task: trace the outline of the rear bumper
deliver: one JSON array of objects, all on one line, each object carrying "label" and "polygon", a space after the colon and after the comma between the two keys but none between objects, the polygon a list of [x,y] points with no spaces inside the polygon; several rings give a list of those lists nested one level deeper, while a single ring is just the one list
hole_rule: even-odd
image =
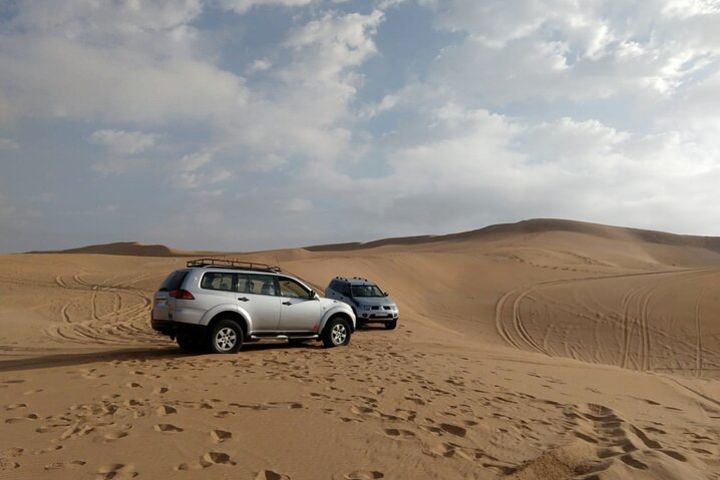
[{"label": "rear bumper", "polygon": [[205,327],[201,325],[178,322],[170,320],[165,320],[151,319],[151,327],[160,334],[172,337],[176,337],[180,335],[203,335],[205,331]]}]

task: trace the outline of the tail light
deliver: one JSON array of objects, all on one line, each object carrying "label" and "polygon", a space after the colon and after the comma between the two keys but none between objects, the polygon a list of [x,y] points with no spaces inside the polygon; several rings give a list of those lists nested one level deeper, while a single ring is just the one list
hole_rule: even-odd
[{"label": "tail light", "polygon": [[173,290],[168,293],[169,297],[177,299],[190,300],[194,300],[194,296],[188,291],[183,289],[179,289],[177,290]]}]

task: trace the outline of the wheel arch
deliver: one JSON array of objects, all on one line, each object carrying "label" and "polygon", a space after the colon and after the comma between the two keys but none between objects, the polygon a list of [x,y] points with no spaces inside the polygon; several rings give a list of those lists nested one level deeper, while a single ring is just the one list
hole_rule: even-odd
[{"label": "wheel arch", "polygon": [[348,322],[352,334],[356,328],[354,320],[351,314],[343,310],[338,309],[328,312],[322,323],[321,329],[318,331],[321,336],[324,332],[330,320],[337,317],[342,318]]},{"label": "wheel arch", "polygon": [[215,324],[222,319],[227,319],[232,320],[239,324],[243,332],[243,336],[247,338],[249,334],[250,330],[250,325],[246,317],[237,311],[233,310],[224,310],[214,314],[207,324],[208,331],[211,331]]}]

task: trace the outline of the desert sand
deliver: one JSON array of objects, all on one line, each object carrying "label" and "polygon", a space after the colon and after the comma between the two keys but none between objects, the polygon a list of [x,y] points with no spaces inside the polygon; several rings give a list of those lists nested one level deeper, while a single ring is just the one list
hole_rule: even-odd
[{"label": "desert sand", "polygon": [[204,479],[709,479],[720,478],[720,239],[685,236],[557,220],[535,220],[452,235],[419,237],[232,255],[276,264],[322,289],[334,275],[360,275],[376,280],[399,304],[402,319],[395,332],[371,327],[357,331],[348,347],[328,350],[314,344],[293,348],[281,343],[252,344],[235,355],[187,355],[148,328],[152,294],[165,276],[193,254],[156,245],[116,244],[56,253],[0,255],[0,478],[107,479],[149,478]]}]

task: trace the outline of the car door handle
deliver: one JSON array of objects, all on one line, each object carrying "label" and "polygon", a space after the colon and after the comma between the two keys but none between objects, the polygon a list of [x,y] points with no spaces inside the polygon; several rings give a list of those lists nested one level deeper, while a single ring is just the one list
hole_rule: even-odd
[{"label": "car door handle", "polygon": [[283,305],[287,305],[288,306],[292,305],[292,302],[288,301],[282,302]]},{"label": "car door handle", "polygon": [[250,300],[246,297],[239,297],[238,300],[244,302],[246,302]]}]

